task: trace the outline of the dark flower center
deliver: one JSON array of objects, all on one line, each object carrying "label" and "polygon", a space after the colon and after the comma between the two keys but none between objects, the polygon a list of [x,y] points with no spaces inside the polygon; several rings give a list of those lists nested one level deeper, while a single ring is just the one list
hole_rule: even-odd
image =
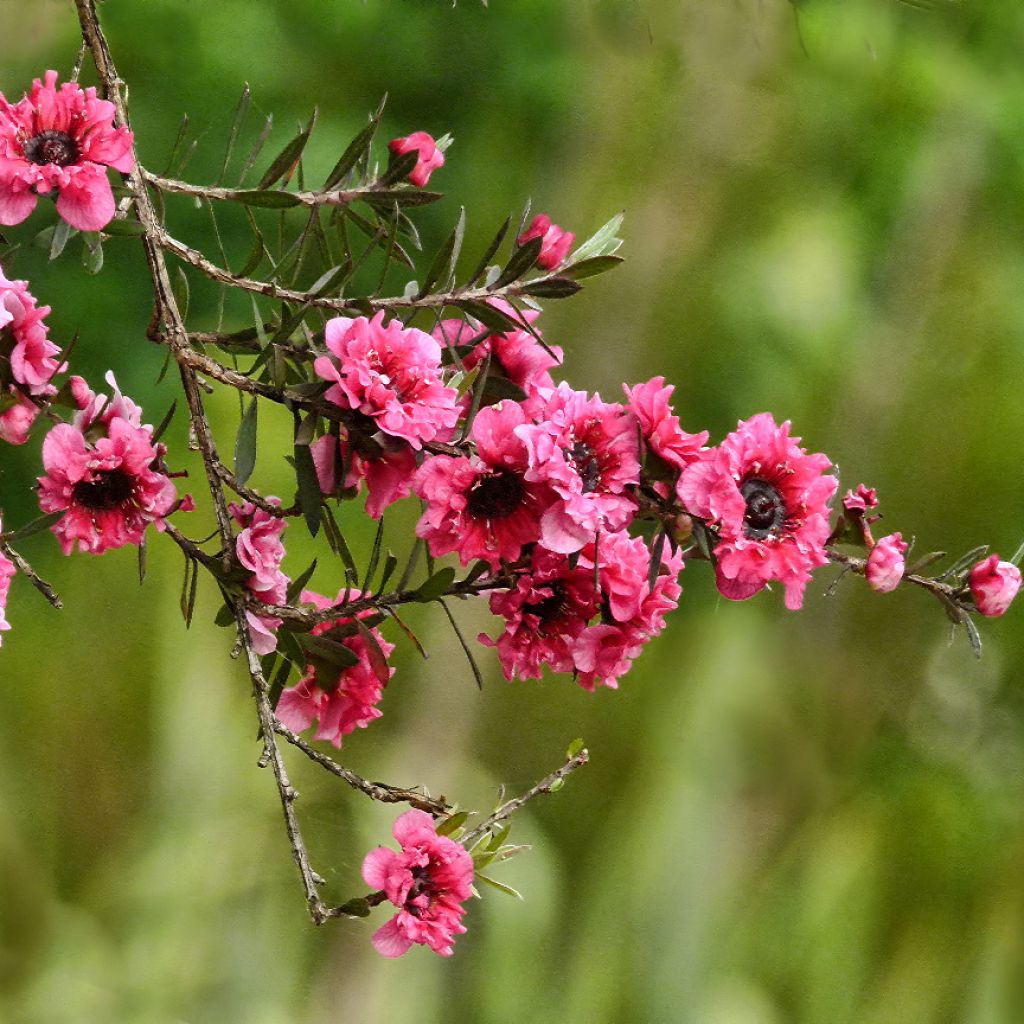
[{"label": "dark flower center", "polygon": [[537,616],[542,624],[551,621],[561,614],[565,608],[566,592],[564,583],[559,579],[547,585],[551,592],[550,596],[524,605],[523,612]]},{"label": "dark flower center", "polygon": [[760,540],[781,533],[787,516],[785,503],[781,494],[773,485],[757,478],[752,478],[743,482],[740,489],[746,505],[744,517],[744,534],[751,539]]},{"label": "dark flower center", "polygon": [[576,441],[569,450],[568,453],[582,481],[582,493],[587,494],[597,489],[601,476],[601,468],[599,459],[597,454],[589,445],[582,441]]},{"label": "dark flower center", "polygon": [[[410,872],[414,880],[407,894],[405,910],[417,918],[424,912],[435,899],[437,894],[436,887],[433,880],[430,876],[431,865],[412,867]],[[415,899],[424,894],[428,897],[428,907],[424,908],[412,903]]]},{"label": "dark flower center", "polygon": [[23,148],[25,158],[32,163],[39,165],[55,164],[62,167],[76,162],[80,156],[76,142],[66,133],[54,130],[47,130],[27,141]]},{"label": "dark flower center", "polygon": [[526,492],[521,476],[506,469],[498,472],[481,477],[470,491],[467,504],[468,511],[474,518],[499,519],[511,516],[521,505]]},{"label": "dark flower center", "polygon": [[101,473],[92,481],[83,480],[75,484],[73,490],[73,498],[76,503],[95,511],[107,511],[117,508],[132,496],[134,488],[133,478],[121,469],[116,469]]}]

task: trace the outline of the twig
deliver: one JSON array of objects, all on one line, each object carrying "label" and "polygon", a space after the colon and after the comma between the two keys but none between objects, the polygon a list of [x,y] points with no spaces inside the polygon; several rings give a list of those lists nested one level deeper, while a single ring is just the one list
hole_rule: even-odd
[{"label": "twig", "polygon": [[63,608],[63,604],[59,596],[51,585],[41,578],[27,561],[11,547],[4,542],[0,547],[0,551],[7,556],[21,574],[25,576],[53,607],[59,610]]},{"label": "twig", "polygon": [[570,758],[558,769],[546,777],[520,796],[507,801],[497,808],[494,812],[461,838],[460,842],[468,848],[488,832],[492,830],[493,826],[507,819],[521,809],[525,804],[539,795],[551,793],[560,786],[561,781],[589,762],[589,752],[585,747]]},{"label": "twig", "polygon": [[[951,604],[963,611],[969,611],[973,609],[961,601],[959,590],[937,579],[925,577],[907,572],[899,583],[912,585],[926,590],[947,604]],[[867,559],[858,558],[827,548],[826,553],[830,561],[843,566],[848,571],[861,576],[866,576]]]}]

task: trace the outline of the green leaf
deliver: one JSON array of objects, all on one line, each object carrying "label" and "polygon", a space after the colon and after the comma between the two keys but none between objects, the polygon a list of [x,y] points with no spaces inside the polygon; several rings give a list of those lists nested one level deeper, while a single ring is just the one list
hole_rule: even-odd
[{"label": "green leaf", "polygon": [[343,643],[322,634],[317,636],[307,635],[299,635],[298,640],[299,645],[308,656],[340,670],[354,667],[360,663],[360,658],[356,653]]},{"label": "green leaf", "polygon": [[89,274],[96,275],[101,272],[104,262],[104,257],[102,245],[98,233],[90,232],[83,232],[83,240],[82,265]]},{"label": "green leaf", "polygon": [[559,268],[559,276],[579,280],[596,276],[614,268],[624,262],[622,257],[610,255],[591,257]]},{"label": "green leaf", "polygon": [[287,602],[290,604],[294,603],[313,575],[317,567],[317,559],[314,559],[307,569],[296,578],[289,583],[287,590]]},{"label": "green leaf", "polygon": [[499,882],[488,876],[479,872],[474,872],[474,882],[481,881],[503,893],[514,897],[521,900],[523,899],[522,895],[514,888],[503,883]]},{"label": "green leaf", "polygon": [[353,898],[336,909],[338,913],[349,917],[364,918],[369,916],[371,912],[371,908],[367,900],[362,897],[357,898]]},{"label": "green leaf", "polygon": [[352,141],[346,149],[326,179],[323,187],[325,191],[333,189],[340,183],[362,157],[368,152],[379,124],[383,106],[383,101],[381,107],[366,126]]},{"label": "green leaf", "polygon": [[63,251],[71,235],[78,233],[65,221],[61,218],[54,226],[49,249],[49,260],[52,261],[58,258]]},{"label": "green leaf", "polygon": [[543,244],[543,239],[539,237],[530,240],[524,245],[516,248],[513,252],[507,265],[491,287],[493,289],[499,288],[518,280],[535,266]]},{"label": "green leaf", "polygon": [[115,219],[111,221],[102,229],[102,233],[108,236],[115,237],[137,237],[145,234],[145,227],[138,221],[133,219],[126,218],[122,219]]},{"label": "green leaf", "polygon": [[366,646],[369,664],[381,686],[387,685],[391,675],[387,659],[376,637],[363,621],[357,618],[356,623],[357,628]]},{"label": "green leaf", "polygon": [[443,567],[427,579],[413,594],[413,600],[420,603],[429,603],[448,593],[454,581],[456,573],[453,567]]},{"label": "green leaf", "polygon": [[522,294],[540,298],[563,298],[571,296],[579,292],[583,288],[580,284],[565,277],[550,277],[531,282],[522,289]]},{"label": "green leaf", "polygon": [[503,242],[511,223],[511,216],[508,216],[481,258],[473,274],[468,281],[468,286],[473,286],[483,275]]},{"label": "green leaf", "polygon": [[478,689],[483,689],[483,678],[472,651],[454,617],[447,605],[442,599],[438,598],[438,602],[441,606],[463,650],[472,671]]},{"label": "green leaf", "polygon": [[439,823],[437,824],[436,831],[437,835],[442,836],[449,836],[465,824],[469,817],[469,811],[459,811],[449,815]]},{"label": "green leaf", "polygon": [[658,531],[651,548],[648,576],[648,590],[653,594],[662,565],[662,558],[667,536],[666,528],[662,526]]},{"label": "green leaf", "polygon": [[294,456],[298,493],[298,501],[311,535],[315,537],[318,533],[321,521],[321,494],[319,481],[309,445],[295,444],[294,449]]},{"label": "green leaf", "polygon": [[231,196],[232,200],[250,206],[277,209],[289,208],[301,205],[301,200],[292,193],[280,190],[253,189],[236,192]]},{"label": "green leaf", "polygon": [[0,539],[5,543],[16,543],[43,531],[54,525],[64,517],[65,509],[36,518],[24,526],[10,533],[0,535]]},{"label": "green leaf", "polygon": [[623,214],[619,213],[604,225],[589,239],[578,247],[576,251],[570,256],[569,265],[574,265],[595,257],[612,255],[621,245],[623,241],[616,236],[623,220]]},{"label": "green leaf", "polygon": [[571,760],[574,758],[584,749],[585,743],[582,738],[577,738],[568,746],[566,753],[566,759]]},{"label": "green leaf", "polygon": [[163,435],[166,431],[172,420],[176,410],[177,400],[174,400],[166,413],[154,431],[151,438],[151,443],[156,443]]},{"label": "green leaf", "polygon": [[464,237],[466,221],[465,208],[462,208],[456,225],[444,244],[437,253],[425,276],[421,287],[416,297],[420,299],[428,295],[436,283],[441,279],[444,288],[452,275],[460,253]]},{"label": "green leaf", "polygon": [[240,129],[250,106],[251,96],[250,86],[246,82],[237,105],[231,129],[229,135],[221,168],[215,184],[219,186],[222,182],[227,171]]},{"label": "green leaf", "polygon": [[441,193],[419,189],[413,187],[375,188],[371,191],[364,193],[360,197],[363,201],[375,206],[383,205],[389,209],[392,203],[396,203],[400,206],[418,206],[429,205],[443,198]]},{"label": "green leaf", "polygon": [[218,627],[226,627],[236,625],[236,618],[234,609],[227,604],[223,604],[216,614],[214,621]]},{"label": "green leaf", "polygon": [[398,560],[396,555],[390,550],[388,550],[385,560],[384,568],[377,589],[377,593],[383,593],[397,566]]},{"label": "green leaf", "polygon": [[257,396],[253,396],[242,418],[236,439],[234,455],[234,468],[235,476],[239,484],[243,486],[249,479],[255,467],[257,447],[258,401]]},{"label": "green leaf", "polygon": [[404,180],[412,172],[419,160],[419,153],[415,149],[400,155],[391,154],[391,158],[387,169],[378,179],[374,186],[387,186]]},{"label": "green leaf", "polygon": [[190,287],[188,279],[183,269],[179,266],[176,273],[174,282],[172,286],[173,295],[182,319],[186,319],[190,303]]},{"label": "green leaf", "polygon": [[969,614],[965,614],[963,618],[963,623],[966,629],[968,638],[975,655],[979,660],[982,656],[982,642],[980,634],[972,618]]},{"label": "green leaf", "polygon": [[315,108],[305,129],[289,142],[273,161],[270,166],[256,186],[256,191],[266,190],[283,178],[290,178],[308,142],[317,119],[317,111]]}]

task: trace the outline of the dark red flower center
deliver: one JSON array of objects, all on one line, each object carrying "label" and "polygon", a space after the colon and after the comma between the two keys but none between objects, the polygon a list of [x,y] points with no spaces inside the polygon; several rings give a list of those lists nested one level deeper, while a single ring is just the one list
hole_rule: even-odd
[{"label": "dark red flower center", "polygon": [[[437,895],[437,887],[430,873],[431,865],[412,867],[410,872],[414,880],[408,892],[404,909],[413,916],[418,918],[428,909]],[[422,895],[427,895],[428,905],[424,907],[413,902]]]},{"label": "dark red flower center", "polygon": [[134,479],[121,468],[99,473],[93,480],[81,480],[73,486],[73,499],[77,504],[94,511],[109,511],[119,507],[132,497],[134,489]]},{"label": "dark red flower center", "polygon": [[561,580],[556,580],[545,586],[551,591],[549,596],[534,602],[528,603],[523,606],[523,612],[536,616],[542,624],[549,622],[559,616],[565,609],[567,595],[565,585]]},{"label": "dark red flower center", "polygon": [[497,519],[506,518],[511,515],[522,505],[525,494],[525,488],[521,476],[509,470],[502,470],[480,477],[469,493],[467,508],[472,517],[484,519]]},{"label": "dark red flower center", "polygon": [[587,494],[597,489],[601,479],[601,466],[599,457],[592,447],[583,441],[576,441],[567,452],[574,465],[582,481],[582,493]]},{"label": "dark red flower center", "polygon": [[62,167],[75,163],[79,158],[78,146],[73,138],[64,132],[48,129],[24,143],[23,150],[25,158],[33,164],[41,165],[54,164]]},{"label": "dark red flower center", "polygon": [[744,517],[744,533],[749,539],[761,540],[781,533],[787,517],[785,502],[779,490],[771,484],[758,478],[750,478],[742,483],[740,490],[746,505]]}]

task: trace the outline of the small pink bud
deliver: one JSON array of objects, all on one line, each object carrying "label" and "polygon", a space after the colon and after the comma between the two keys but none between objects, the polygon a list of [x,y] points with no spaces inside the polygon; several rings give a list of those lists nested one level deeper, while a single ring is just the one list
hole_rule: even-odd
[{"label": "small pink bud", "polygon": [[520,247],[535,238],[542,238],[542,245],[537,260],[538,265],[549,270],[554,269],[564,262],[575,239],[574,233],[566,231],[556,224],[552,223],[551,218],[545,214],[538,214],[527,228],[517,239],[517,243]]},{"label": "small pink bud", "polygon": [[879,540],[872,548],[868,557],[866,567],[866,575],[869,585],[878,592],[890,592],[898,586],[904,574],[905,568],[904,555],[908,548],[900,533],[895,533]]},{"label": "small pink bud", "polygon": [[867,509],[876,507],[878,503],[876,490],[861,483],[857,486],[856,491],[848,490],[843,499],[843,506],[847,511],[864,513]]},{"label": "small pink bud", "polygon": [[1019,591],[1022,579],[1020,570],[1010,562],[1000,560],[998,555],[994,554],[987,559],[976,564],[970,572],[970,588],[978,611],[983,615],[989,617],[998,617],[1004,614]]},{"label": "small pink bud", "polygon": [[426,186],[433,171],[443,166],[445,162],[444,156],[431,135],[422,131],[416,131],[405,137],[396,138],[389,143],[389,150],[396,155],[402,155],[415,150],[418,154],[417,163],[408,176],[411,183],[420,188]]}]

